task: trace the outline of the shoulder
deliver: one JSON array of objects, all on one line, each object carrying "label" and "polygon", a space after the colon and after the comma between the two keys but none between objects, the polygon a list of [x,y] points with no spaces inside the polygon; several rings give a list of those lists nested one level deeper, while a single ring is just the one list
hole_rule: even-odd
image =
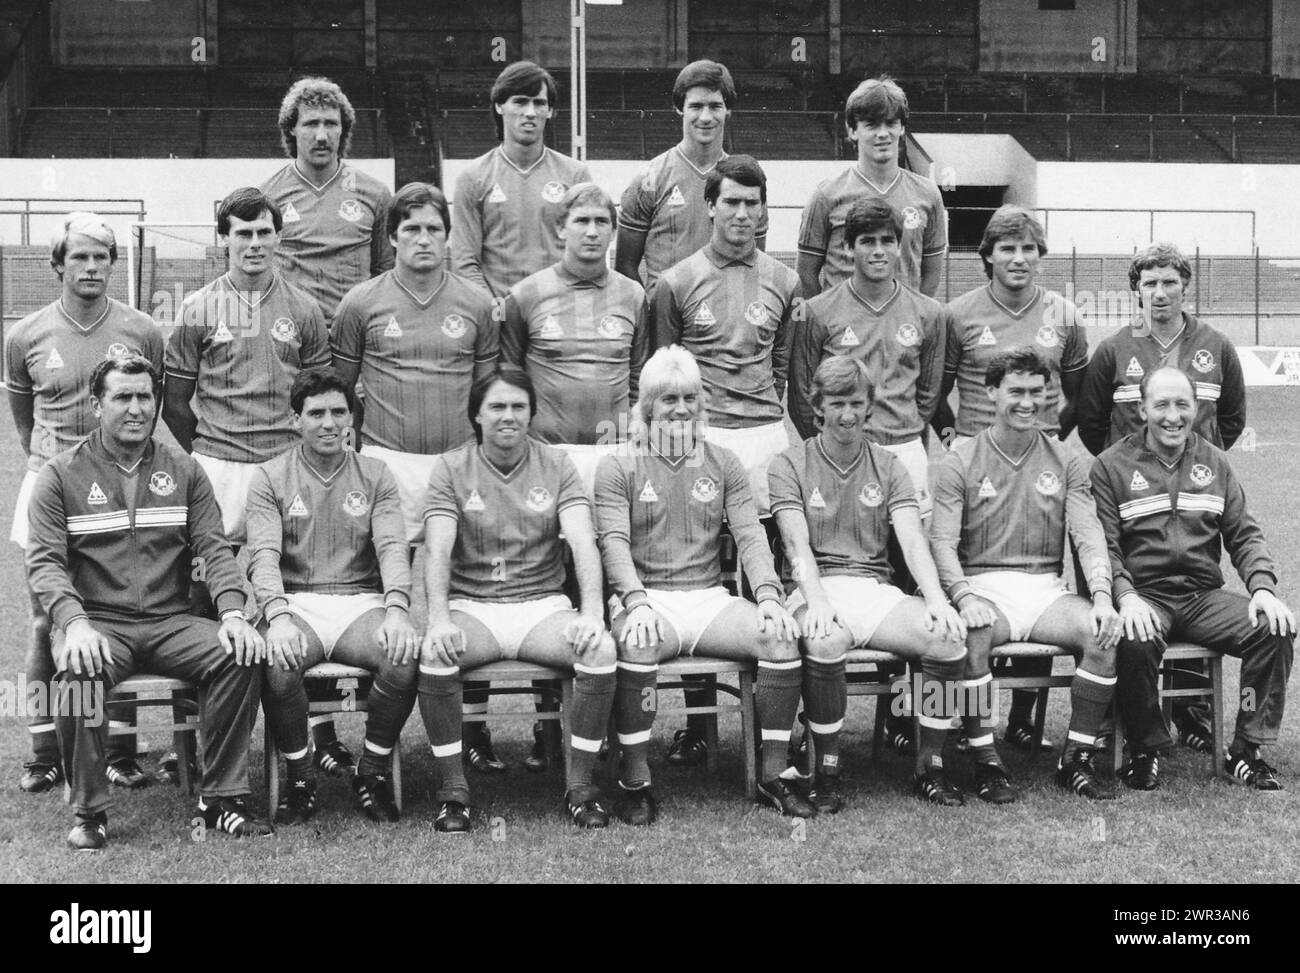
[{"label": "shoulder", "polygon": [[[463,303],[469,306],[471,310],[485,314],[490,314],[494,302],[488,294],[458,274],[448,271],[447,276],[446,295],[459,303]],[[382,276],[386,277],[392,272],[387,272]]]},{"label": "shoulder", "polygon": [[797,273],[783,262],[759,249],[756,253],[757,260],[756,268],[770,274],[776,283],[786,289],[797,290],[800,283]]},{"label": "shoulder", "polygon": [[1094,460],[1094,469],[1107,470],[1119,463],[1136,459],[1139,451],[1141,432],[1127,434],[1102,451]]},{"label": "shoulder", "polygon": [[11,344],[33,339],[37,333],[46,327],[57,312],[57,300],[23,317],[9,329],[6,335],[6,343]]},{"label": "shoulder", "polygon": [[376,276],[362,281],[349,289],[344,295],[339,304],[338,312],[341,313],[345,307],[350,308],[356,305],[362,305],[372,300],[377,292],[381,291],[387,287],[391,280],[392,271],[386,271]]},{"label": "shoulder", "polygon": [[113,318],[125,326],[137,328],[143,331],[154,332],[156,328],[154,321],[148,314],[140,310],[132,308],[122,302],[109,297],[109,304]]},{"label": "shoulder", "polygon": [[384,182],[368,173],[356,168],[345,162],[344,164],[345,174],[352,175],[354,184],[358,191],[368,196],[380,198],[391,195],[391,192]]},{"label": "shoulder", "polygon": [[907,169],[901,169],[902,182],[907,185],[915,196],[923,198],[926,202],[942,206],[942,196],[935,181],[927,176],[920,175]]},{"label": "shoulder", "polygon": [[910,305],[920,316],[931,319],[935,319],[942,315],[945,306],[940,302],[904,285],[902,285],[899,298],[900,302]]},{"label": "shoulder", "polygon": [[477,452],[478,444],[473,440],[469,440],[461,445],[437,455],[434,460],[431,471],[435,474],[442,471],[450,475],[455,475],[465,470],[474,463]]},{"label": "shoulder", "polygon": [[469,162],[461,171],[456,180],[456,197],[460,196],[463,191],[475,192],[481,183],[493,167],[496,149],[494,148]]},{"label": "shoulder", "polygon": [[962,319],[976,309],[986,306],[988,302],[987,296],[988,290],[987,285],[980,285],[962,294],[948,302],[946,307],[951,317],[959,323],[963,323]]},{"label": "shoulder", "polygon": [[284,165],[264,181],[259,188],[264,193],[274,199],[277,192],[281,192],[288,186],[297,183],[293,171],[293,162]]},{"label": "shoulder", "polygon": [[806,440],[795,443],[774,457],[771,463],[770,469],[775,470],[779,468],[781,472],[786,472],[797,476],[799,472],[804,469],[807,456],[808,445],[811,440]]},{"label": "shoulder", "polygon": [[610,277],[607,287],[616,298],[637,303],[643,302],[645,298],[645,289],[639,282],[631,279],[616,271],[610,271]]},{"label": "shoulder", "polygon": [[547,157],[546,165],[553,171],[569,182],[584,182],[589,176],[589,171],[585,163],[562,154],[548,147],[546,151]]},{"label": "shoulder", "polygon": [[309,315],[313,312],[320,317],[320,306],[316,299],[300,286],[283,275],[278,275],[279,286],[283,288],[282,299],[291,310],[305,313]]}]

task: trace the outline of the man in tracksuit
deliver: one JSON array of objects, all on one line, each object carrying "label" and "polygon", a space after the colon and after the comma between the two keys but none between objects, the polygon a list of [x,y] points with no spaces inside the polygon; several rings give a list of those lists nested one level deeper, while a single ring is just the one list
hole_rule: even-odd
[{"label": "man in tracksuit", "polygon": [[[77,445],[49,461],[38,476],[29,508],[28,581],[55,629],[55,664],[61,674],[56,708],[56,730],[76,821],[67,842],[78,850],[101,850],[107,842],[106,810],[110,803],[104,769],[107,730],[103,714],[105,694],[137,669],[192,681],[199,686],[204,742],[203,777],[198,811],[207,828],[245,836],[271,833],[247,810],[249,734],[263,641],[244,618],[241,580],[208,478],[195,461],[180,450],[151,440],[161,380],[146,358],[129,356],[99,362],[90,378],[91,403],[100,428]],[[191,577],[205,577],[220,614],[220,623],[189,615]]]},{"label": "man in tracksuit", "polygon": [[[1241,658],[1242,703],[1226,758],[1228,773],[1258,790],[1281,790],[1275,771],[1260,757],[1259,746],[1277,742],[1297,625],[1293,614],[1275,595],[1279,572],[1266,547],[1262,532],[1245,507],[1245,495],[1223,452],[1194,431],[1198,392],[1192,377],[1174,366],[1163,366],[1142,376],[1140,407],[1146,429],[1124,437],[1099,456],[1091,473],[1092,489],[1109,548],[1116,599],[1124,629],[1117,660],[1119,682],[1116,697],[1128,739],[1131,758],[1123,777],[1131,788],[1151,791],[1158,785],[1159,753],[1173,744],[1160,711],[1156,672],[1168,640],[1185,639]],[[1225,591],[1219,565],[1224,545],[1251,596]]]}]

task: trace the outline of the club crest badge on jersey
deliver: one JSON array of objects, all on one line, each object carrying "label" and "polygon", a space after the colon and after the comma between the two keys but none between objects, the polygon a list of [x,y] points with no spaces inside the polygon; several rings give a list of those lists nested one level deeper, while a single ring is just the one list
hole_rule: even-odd
[{"label": "club crest badge on jersey", "polygon": [[914,347],[918,345],[922,339],[919,331],[915,325],[911,323],[905,323],[899,326],[896,334],[896,338],[899,344],[905,347]]},{"label": "club crest badge on jersey", "polygon": [[441,327],[442,332],[448,337],[454,339],[458,339],[464,336],[468,329],[467,323],[461,315],[452,313],[446,316]]},{"label": "club crest badge on jersey", "polygon": [[273,339],[282,342],[290,342],[296,337],[297,333],[295,322],[290,317],[278,317],[273,323],[271,329],[271,335]]},{"label": "club crest badge on jersey", "polygon": [[529,508],[536,512],[542,512],[548,509],[552,503],[552,496],[549,490],[544,487],[537,486],[530,489],[527,494],[526,503]]},{"label": "club crest badge on jersey", "polygon": [[354,517],[364,516],[370,509],[370,503],[367,496],[361,491],[349,491],[345,496],[343,502],[343,508],[345,512]]},{"label": "club crest badge on jersey", "polygon": [[338,211],[338,215],[346,221],[355,223],[361,220],[364,214],[361,204],[356,199],[346,199],[340,205]]},{"label": "club crest badge on jersey", "polygon": [[604,315],[597,324],[597,332],[603,337],[607,339],[617,339],[623,337],[623,329],[617,317],[613,315]]},{"label": "club crest badge on jersey", "polygon": [[106,360],[122,358],[130,356],[131,352],[125,344],[119,343],[113,343],[108,348],[106,352]]},{"label": "club crest badge on jersey", "polygon": [[1195,485],[1202,487],[1208,486],[1215,478],[1214,474],[1210,468],[1203,464],[1195,464],[1190,471],[1190,478]]},{"label": "club crest badge on jersey", "polygon": [[864,485],[860,491],[858,499],[865,506],[872,508],[880,506],[884,501],[884,493],[879,483],[873,481]]},{"label": "club crest badge on jersey", "polygon": [[1060,342],[1059,336],[1055,328],[1050,325],[1044,325],[1038,329],[1035,339],[1038,344],[1047,348],[1052,348],[1057,346]]},{"label": "club crest badge on jersey", "polygon": [[692,485],[691,496],[698,501],[704,503],[712,502],[718,495],[717,485],[712,478],[704,476],[696,479]]},{"label": "club crest badge on jersey", "polygon": [[560,202],[563,198],[569,187],[564,183],[557,181],[551,181],[546,183],[542,191],[542,196],[545,201],[552,204]]},{"label": "club crest badge on jersey", "polygon": [[164,497],[169,496],[176,491],[176,483],[172,476],[164,471],[157,471],[151,475],[149,482],[149,491],[156,495]]},{"label": "club crest badge on jersey", "polygon": [[760,326],[767,320],[768,316],[767,308],[759,301],[755,301],[750,303],[746,309],[745,314],[745,319],[755,326]]},{"label": "club crest badge on jersey", "polygon": [[918,229],[922,226],[922,220],[920,211],[916,207],[908,206],[903,209],[903,224],[904,228],[909,230]]},{"label": "club crest badge on jersey", "polygon": [[1061,481],[1059,476],[1055,472],[1049,471],[1043,471],[1037,478],[1035,484],[1037,491],[1046,496],[1053,496],[1060,492],[1061,486]]},{"label": "club crest badge on jersey", "polygon": [[1214,369],[1216,363],[1212,353],[1204,349],[1199,349],[1193,356],[1191,361],[1192,365],[1198,372],[1207,373]]}]

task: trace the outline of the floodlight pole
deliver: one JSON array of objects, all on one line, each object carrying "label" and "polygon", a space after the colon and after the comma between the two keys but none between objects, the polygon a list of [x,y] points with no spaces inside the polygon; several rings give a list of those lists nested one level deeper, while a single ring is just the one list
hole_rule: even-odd
[{"label": "floodlight pole", "polygon": [[585,118],[587,98],[586,83],[586,47],[585,0],[571,0],[570,93],[571,155],[581,161],[586,161],[586,122]]}]

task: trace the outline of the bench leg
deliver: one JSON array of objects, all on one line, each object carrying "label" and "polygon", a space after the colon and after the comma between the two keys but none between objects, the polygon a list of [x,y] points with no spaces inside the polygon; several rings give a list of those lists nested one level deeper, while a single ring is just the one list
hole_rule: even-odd
[{"label": "bench leg", "polygon": [[395,804],[400,812],[403,806],[402,789],[401,751],[400,738],[395,742],[392,754],[392,773]]},{"label": "bench leg", "polygon": [[267,789],[268,817],[273,819],[279,803],[279,754],[268,723],[264,727],[264,764]]},{"label": "bench leg", "polygon": [[748,799],[753,802],[757,797],[757,765],[756,700],[754,695],[753,674],[748,670],[742,670],[739,674],[739,689],[741,698],[742,746],[745,764],[745,792]]},{"label": "bench leg", "polygon": [[[705,734],[706,750],[704,766],[706,773],[712,773],[715,766],[715,757],[719,745],[718,740],[719,732],[717,711],[702,715],[705,722]],[[706,705],[717,707],[716,676],[706,676],[701,682],[700,692],[707,693]]]},{"label": "bench leg", "polygon": [[571,747],[570,740],[572,707],[573,703],[573,677],[561,680],[560,734],[564,760],[564,769],[566,784],[570,777],[570,767]]},{"label": "bench leg", "polygon": [[1117,701],[1112,707],[1113,716],[1112,751],[1112,770],[1117,775],[1123,764],[1125,732]]},{"label": "bench leg", "polygon": [[892,693],[875,696],[875,713],[872,742],[872,759],[874,765],[879,763],[886,719],[894,697]]},{"label": "bench leg", "polygon": [[1037,691],[1036,713],[1034,725],[1033,746],[1033,755],[1031,759],[1036,760],[1041,751],[1041,746],[1044,734],[1046,713],[1048,702],[1049,688],[1042,688]]},{"label": "bench leg", "polygon": [[1211,689],[1212,731],[1212,744],[1214,751],[1212,758],[1213,773],[1216,778],[1226,777],[1226,770],[1224,764],[1224,711],[1225,707],[1223,677],[1223,656],[1216,655],[1209,660]]}]

